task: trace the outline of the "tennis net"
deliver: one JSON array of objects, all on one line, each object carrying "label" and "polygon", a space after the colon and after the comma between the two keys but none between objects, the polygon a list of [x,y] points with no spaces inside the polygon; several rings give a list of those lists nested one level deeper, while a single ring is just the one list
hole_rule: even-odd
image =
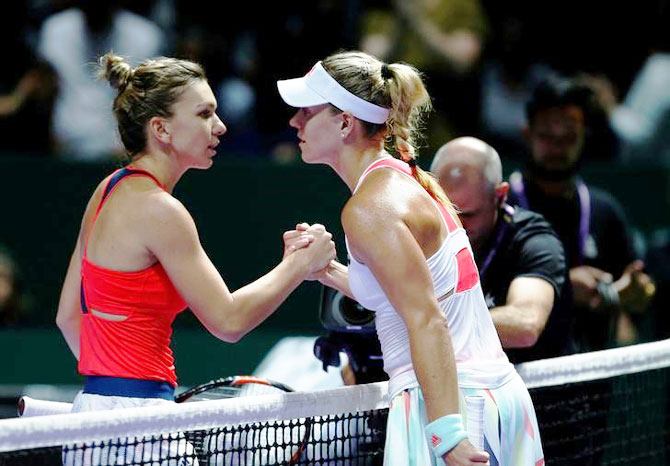
[{"label": "tennis net", "polygon": [[[0,421],[0,465],[136,465],[167,466],[208,465],[382,465],[387,409],[386,382],[323,391],[266,395],[147,408],[139,408],[93,413],[65,414]],[[668,373],[670,369],[670,340],[528,363],[516,367],[530,390],[538,417],[547,465],[665,465],[670,463],[670,413]]]}]

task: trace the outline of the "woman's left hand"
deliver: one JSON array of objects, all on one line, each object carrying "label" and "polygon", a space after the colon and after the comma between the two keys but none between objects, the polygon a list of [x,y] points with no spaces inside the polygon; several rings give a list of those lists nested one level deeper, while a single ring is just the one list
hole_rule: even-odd
[{"label": "woman's left hand", "polygon": [[305,223],[300,223],[296,225],[296,229],[287,231],[283,234],[284,250],[282,260],[296,251],[308,246],[315,239],[308,231],[309,225]]},{"label": "woman's left hand", "polygon": [[458,443],[456,446],[443,456],[445,463],[449,466],[480,466],[484,464],[489,465],[489,454],[485,452],[476,450],[474,446],[466,439]]},{"label": "woman's left hand", "polygon": [[[300,223],[296,225],[296,229],[287,231],[283,234],[284,250],[283,259],[298,250],[309,246],[314,239],[314,236],[310,234],[309,229],[312,227],[306,223]],[[306,280],[314,281],[322,279],[332,265],[332,262],[329,266],[310,275]]]}]

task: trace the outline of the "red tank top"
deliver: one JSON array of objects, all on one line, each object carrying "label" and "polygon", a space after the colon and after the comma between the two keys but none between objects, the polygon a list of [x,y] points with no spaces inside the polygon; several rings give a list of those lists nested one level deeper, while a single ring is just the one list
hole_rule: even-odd
[{"label": "red tank top", "polygon": [[[187,307],[185,302],[173,285],[160,263],[140,271],[122,272],[102,268],[87,260],[87,235],[81,268],[81,306],[83,314],[81,323],[79,373],[84,375],[108,376],[147,380],[165,381],[176,387],[177,382],[174,360],[170,346],[173,322],[177,314]],[[149,173],[141,170],[124,168],[117,171],[108,183],[89,229],[89,235],[105,201],[122,179],[131,176],[146,176],[151,178],[162,188],[161,184]],[[126,317],[125,320],[115,321],[96,316],[91,310]]]}]

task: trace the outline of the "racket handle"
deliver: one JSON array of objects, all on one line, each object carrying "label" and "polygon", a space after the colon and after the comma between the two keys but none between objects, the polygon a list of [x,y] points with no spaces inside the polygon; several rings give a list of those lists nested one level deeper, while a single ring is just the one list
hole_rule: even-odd
[{"label": "racket handle", "polygon": [[475,448],[481,451],[485,451],[484,432],[484,411],[485,399],[481,396],[465,396],[467,420],[467,432],[469,440]]},{"label": "racket handle", "polygon": [[72,409],[72,404],[70,403],[39,400],[31,398],[27,396],[24,396],[19,399],[18,406],[18,416],[23,417],[27,417],[49,415],[70,413]]}]

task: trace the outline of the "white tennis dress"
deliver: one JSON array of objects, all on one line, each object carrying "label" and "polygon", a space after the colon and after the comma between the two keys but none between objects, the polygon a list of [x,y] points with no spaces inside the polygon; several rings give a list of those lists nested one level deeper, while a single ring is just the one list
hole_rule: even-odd
[{"label": "white tennis dress", "polygon": [[[458,226],[447,210],[436,201],[436,205],[449,231],[447,238],[436,253],[427,260],[436,296],[447,321],[455,355],[461,399],[461,413],[464,413],[464,396],[481,396],[485,397],[484,420],[485,445],[491,456],[491,464],[539,465],[544,463],[538,428],[531,399],[522,381],[505,355],[484,298],[468,238],[464,229]],[[402,319],[390,302],[370,269],[349,254],[349,286],[357,301],[366,308],[376,312],[376,329],[381,344],[385,370],[390,377],[389,388],[390,411],[384,465],[417,465],[436,464],[423,431],[427,421],[422,395],[412,364],[408,331]],[[408,165],[396,159],[384,158],[373,163],[362,175],[354,191],[362,184],[369,173],[376,169],[387,168],[398,170],[415,180]]]}]

